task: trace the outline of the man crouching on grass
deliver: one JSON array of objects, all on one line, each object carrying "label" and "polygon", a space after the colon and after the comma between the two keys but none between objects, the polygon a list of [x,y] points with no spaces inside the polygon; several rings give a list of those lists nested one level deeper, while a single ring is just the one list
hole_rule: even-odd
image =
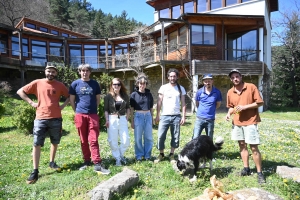
[{"label": "man crouching on grass", "polygon": [[[62,127],[62,119],[61,110],[67,105],[69,101],[69,97],[68,90],[64,84],[60,82],[55,80],[57,74],[57,70],[56,65],[48,62],[45,71],[46,78],[40,79],[35,80],[21,88],[16,92],[21,98],[29,103],[32,107],[36,108],[36,117],[34,121],[34,125],[33,134],[34,138],[33,145],[33,171],[27,180],[27,184],[35,183],[38,179],[38,170],[40,158],[41,148],[44,144],[45,139],[47,131],[49,132],[51,143],[50,156],[50,160],[49,167],[55,170],[60,170],[60,168],[54,161],[58,145],[60,142],[62,134],[61,135]],[[33,102],[26,94],[34,94],[37,98],[37,102]],[[63,96],[67,98],[65,102],[61,105],[59,104],[61,96]]]}]

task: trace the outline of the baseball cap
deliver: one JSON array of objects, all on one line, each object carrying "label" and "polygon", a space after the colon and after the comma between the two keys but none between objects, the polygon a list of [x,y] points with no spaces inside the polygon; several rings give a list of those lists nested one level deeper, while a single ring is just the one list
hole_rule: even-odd
[{"label": "baseball cap", "polygon": [[204,74],[203,78],[202,79],[202,80],[209,79],[213,79],[213,78],[212,74]]},{"label": "baseball cap", "polygon": [[231,77],[231,74],[234,73],[239,73],[241,75],[240,71],[237,69],[232,69],[229,74],[229,77]]},{"label": "baseball cap", "polygon": [[57,67],[55,63],[49,62],[47,62],[47,64],[45,68],[46,69],[52,68],[56,70],[57,72]]}]

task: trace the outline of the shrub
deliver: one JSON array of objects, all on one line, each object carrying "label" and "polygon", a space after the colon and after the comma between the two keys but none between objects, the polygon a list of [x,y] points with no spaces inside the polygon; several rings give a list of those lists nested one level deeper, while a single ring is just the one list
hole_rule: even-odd
[{"label": "shrub", "polygon": [[28,135],[33,133],[34,122],[36,109],[31,106],[26,102],[21,102],[20,105],[17,106],[14,111],[14,117],[13,124],[14,126],[25,134]]},{"label": "shrub", "polygon": [[5,110],[4,104],[1,104],[0,102],[0,120],[3,114],[4,116]]},{"label": "shrub", "polygon": [[101,98],[100,103],[98,107],[99,124],[100,128],[101,131],[106,131],[106,127],[105,125],[106,119],[105,121],[104,106],[104,98]]},{"label": "shrub", "polygon": [[8,82],[6,81],[0,81],[0,95],[6,95],[10,93],[11,92],[12,88]]},{"label": "shrub", "polygon": [[[76,69],[66,66],[59,66],[57,67],[58,71],[57,80],[62,82],[63,83],[68,87],[69,87],[74,80],[78,79],[78,77],[79,77]],[[59,63],[58,65],[60,65]]]}]

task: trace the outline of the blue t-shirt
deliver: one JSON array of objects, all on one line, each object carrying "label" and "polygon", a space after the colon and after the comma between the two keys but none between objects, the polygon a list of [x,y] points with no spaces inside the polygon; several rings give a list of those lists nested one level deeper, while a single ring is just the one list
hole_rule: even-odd
[{"label": "blue t-shirt", "polygon": [[196,116],[201,118],[214,120],[215,119],[216,107],[216,103],[222,101],[222,97],[221,93],[217,88],[213,87],[211,92],[210,94],[206,94],[205,92],[205,88],[203,87],[199,89],[196,94],[195,101],[199,101],[199,105],[197,109],[197,113]]},{"label": "blue t-shirt", "polygon": [[97,114],[97,102],[96,95],[97,95],[101,94],[101,90],[99,85],[96,81],[91,79],[88,81],[84,81],[80,79],[73,81],[69,89],[69,94],[71,95],[75,95],[75,101],[76,113],[91,114]]}]

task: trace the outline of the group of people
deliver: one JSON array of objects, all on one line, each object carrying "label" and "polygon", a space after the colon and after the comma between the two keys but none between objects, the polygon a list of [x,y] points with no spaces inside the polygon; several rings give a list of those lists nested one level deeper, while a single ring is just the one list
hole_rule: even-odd
[{"label": "group of people", "polygon": [[[144,73],[138,74],[136,79],[134,92],[129,95],[125,86],[121,79],[115,77],[111,82],[108,94],[104,97],[105,124],[107,128],[108,140],[116,166],[127,165],[127,160],[124,155],[130,144],[130,139],[127,121],[131,121],[131,127],[134,131],[135,158],[137,161],[148,160],[152,158],[153,137],[152,124],[158,124],[157,148],[160,152],[153,163],[161,162],[165,157],[165,142],[168,130],[170,128],[171,136],[169,158],[171,162],[175,162],[174,153],[175,149],[179,147],[180,135],[180,126],[184,124],[186,111],[185,98],[186,93],[185,88],[178,83],[179,73],[177,69],[171,68],[167,73],[168,83],[161,86],[158,92],[156,115],[154,120],[153,111],[154,99],[147,86],[150,82]],[[61,111],[69,102],[75,113],[74,123],[81,141],[81,147],[84,163],[78,170],[83,170],[94,163],[94,170],[103,174],[107,174],[111,172],[103,166],[98,142],[99,132],[99,124],[98,107],[100,103],[101,90],[97,81],[90,79],[92,69],[89,64],[82,64],[77,68],[81,78],[72,82],[69,89],[63,84],[55,79],[58,73],[56,65],[48,62],[45,71],[46,78],[33,81],[18,90],[18,95],[36,109],[36,115],[33,132],[33,171],[27,180],[28,185],[38,180],[38,172],[41,148],[44,144],[46,132],[49,132],[51,144],[49,167],[55,170],[60,170],[54,159],[62,134],[62,120]],[[238,140],[241,156],[244,164],[244,168],[241,173],[242,176],[250,175],[248,145],[249,143],[258,174],[258,180],[261,184],[265,179],[262,173],[261,156],[257,146],[260,144],[257,124],[260,120],[257,108],[262,105],[263,101],[255,85],[243,82],[241,73],[235,69],[228,74],[234,86],[228,91],[227,102],[228,112],[226,116],[227,121],[234,113],[232,135],[232,140]],[[221,92],[213,86],[213,78],[211,74],[205,74],[203,78],[203,87],[197,91],[195,99],[197,109],[196,120],[192,138],[198,137],[204,128],[207,135],[213,138],[216,109],[221,105],[222,97]],[[38,98],[36,103],[27,94],[33,94]],[[65,97],[64,103],[60,105],[61,96]]]}]

